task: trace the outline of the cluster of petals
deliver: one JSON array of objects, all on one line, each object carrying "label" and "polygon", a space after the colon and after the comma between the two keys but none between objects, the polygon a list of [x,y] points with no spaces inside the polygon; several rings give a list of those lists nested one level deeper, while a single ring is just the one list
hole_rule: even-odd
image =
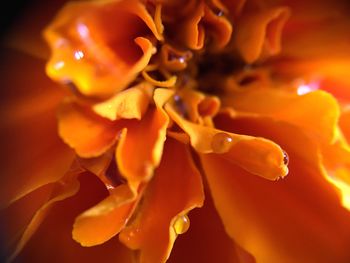
[{"label": "cluster of petals", "polygon": [[[63,251],[58,262],[73,262],[78,258],[87,261],[152,263],[171,262],[290,263],[294,262],[309,263],[349,262],[350,220],[350,85],[347,72],[350,65],[350,22],[344,10],[349,8],[345,1],[335,4],[325,0],[304,2],[284,0],[93,0],[66,3],[44,31],[44,37],[50,47],[51,55],[46,65],[46,72],[61,88],[44,77],[26,87],[10,78],[8,82],[16,92],[6,94],[5,112],[11,113],[4,123],[4,136],[8,137],[9,155],[1,188],[1,220],[10,227],[5,230],[7,261],[43,262],[49,258],[49,251]],[[46,232],[53,232],[52,237],[51,245],[45,245]],[[69,226],[69,235],[58,233]],[[40,63],[30,69],[39,73]],[[26,136],[20,132],[11,134],[13,130],[26,130]],[[28,81],[36,77],[28,73]]]}]

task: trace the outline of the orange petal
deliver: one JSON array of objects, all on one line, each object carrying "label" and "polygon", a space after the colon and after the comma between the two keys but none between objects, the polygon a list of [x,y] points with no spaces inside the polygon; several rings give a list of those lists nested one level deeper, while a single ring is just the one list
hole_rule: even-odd
[{"label": "orange petal", "polygon": [[113,122],[103,118],[76,104],[72,101],[67,100],[61,104],[58,116],[58,124],[59,134],[66,143],[75,150],[78,155],[86,158],[98,156],[107,151],[116,141],[118,136],[118,132],[122,129],[125,124],[123,121]]},{"label": "orange petal", "polygon": [[50,190],[51,194],[50,198],[45,202],[42,205],[35,213],[29,223],[26,227],[17,244],[15,249],[8,260],[10,262],[19,254],[26,244],[37,230],[47,215],[49,211],[55,204],[55,203],[66,199],[74,195],[78,192],[79,188],[79,182],[75,179],[80,171],[72,171],[59,181],[54,183],[50,186]]},{"label": "orange petal", "polygon": [[[284,32],[284,41],[282,53],[285,57],[303,59],[325,58],[328,59],[337,58],[341,58],[345,55],[349,56],[349,35],[350,31],[349,27],[350,23],[347,10],[349,4],[345,1],[330,2],[328,1],[310,1],[306,2],[287,1],[284,3],[292,8],[293,14],[286,24]],[[322,43],[322,45],[316,45],[313,43]],[[329,52],[332,52],[332,57],[329,56]]]},{"label": "orange petal", "polygon": [[274,55],[280,52],[281,46],[281,37],[283,26],[289,17],[290,13],[288,8],[280,7],[278,8],[273,8],[265,10],[260,10],[250,14],[244,14],[237,23],[235,39],[236,46],[241,55],[247,63],[252,63],[261,57]]},{"label": "orange petal", "polygon": [[193,210],[190,214],[191,226],[186,234],[179,236],[174,245],[173,250],[168,262],[171,263],[191,263],[195,262],[208,263],[218,262],[233,263],[255,263],[254,258],[245,251],[236,244],[234,242],[226,233],[221,220],[215,209],[212,199],[207,193],[204,205],[202,208]]},{"label": "orange petal", "polygon": [[164,160],[157,169],[154,177],[147,187],[145,194],[144,200],[136,217],[132,223],[124,230],[120,233],[120,240],[130,248],[140,250],[140,262],[165,262],[169,256],[177,234],[173,225],[178,217],[183,215],[193,208],[201,206],[204,199],[201,178],[199,173],[191,159],[191,155],[187,147],[169,138],[166,143],[163,159]]},{"label": "orange petal", "polygon": [[200,23],[203,18],[205,13],[204,10],[204,5],[202,2],[194,11],[194,12],[190,14],[191,15],[176,28],[180,29],[176,33],[177,38],[188,47],[195,50],[198,50],[202,48],[204,44],[205,36],[205,31],[204,27]]},{"label": "orange petal", "polygon": [[189,50],[183,51],[179,50],[175,48],[168,44],[164,44],[161,49],[160,54],[161,58],[161,62],[164,67],[172,71],[179,71],[184,70],[187,66],[187,61],[191,59],[192,58],[192,54]]},{"label": "orange petal", "polygon": [[[140,1],[132,0],[130,1],[106,1],[72,2],[66,5],[51,24],[47,28],[44,33],[53,53],[51,59],[47,65],[47,72],[50,77],[58,81],[66,82],[70,81],[77,85],[78,90],[83,94],[89,96],[108,97],[125,88],[147,65],[154,51],[153,45],[147,37],[153,34],[157,39],[161,38],[157,31],[153,19]],[[111,31],[110,24],[118,25]]]},{"label": "orange petal", "polygon": [[131,121],[122,133],[116,151],[116,158],[120,172],[128,181],[130,185],[136,183],[136,188],[139,183],[145,180],[149,180],[153,173],[153,169],[159,164],[162,154],[163,146],[166,136],[166,131],[169,122],[169,118],[162,108],[165,103],[173,93],[173,91],[165,89],[155,89],[154,100],[156,104],[156,108],[149,107],[149,108],[144,117],[139,121]]},{"label": "orange petal", "polygon": [[318,139],[327,142],[334,140],[335,130],[340,113],[339,107],[337,101],[328,93],[321,91],[314,91],[300,96],[296,94],[292,94],[276,89],[254,89],[250,90],[245,90],[223,99],[223,104],[228,105],[241,112],[246,112],[256,114],[262,116],[267,116],[280,121],[284,121],[302,128],[306,132]]},{"label": "orange petal", "polygon": [[205,26],[206,31],[207,31],[213,35],[213,47],[218,50],[224,48],[229,42],[231,38],[232,32],[232,26],[230,22],[224,17],[223,16],[219,16],[212,11],[208,6],[205,6],[205,14],[203,20],[203,22]]},{"label": "orange petal", "polygon": [[[350,213],[343,208],[338,195],[333,185],[328,183],[320,169],[317,151],[308,147],[313,142],[307,139],[308,144],[297,150],[294,145],[299,138],[306,137],[301,132],[293,127],[266,119],[240,119],[226,122],[220,121],[221,125],[235,132],[247,132],[266,137],[278,142],[288,152],[290,159],[290,175],[281,181],[274,183],[254,177],[248,176],[247,172],[215,155],[202,155],[202,163],[204,167],[215,205],[224,223],[226,231],[240,245],[254,256],[257,262],[284,262],[288,263],[297,262],[305,263],[314,262],[348,262],[350,258],[348,247],[350,239]],[[303,154],[308,155],[309,160],[303,158]]]},{"label": "orange petal", "polygon": [[[1,107],[0,111],[1,119],[1,161],[0,208],[5,206],[42,186],[59,180],[71,166],[75,154],[61,140],[57,135],[57,126],[55,116],[55,109],[62,97],[60,91],[45,75],[42,70],[44,66],[42,61],[9,50],[1,53],[1,61],[4,71],[2,82],[5,88],[1,89]],[[21,72],[21,77],[18,77],[18,72]]]},{"label": "orange petal", "polygon": [[110,191],[110,195],[102,201],[93,207],[89,209],[77,217],[75,221],[72,235],[75,240],[83,246],[93,246],[101,244],[112,238],[114,236],[126,225],[135,205],[135,197],[127,185],[121,185]]},{"label": "orange petal", "polygon": [[81,184],[78,194],[68,199],[56,203],[54,209],[52,209],[38,230],[33,236],[30,242],[24,248],[15,261],[16,262],[63,262],[67,263],[82,262],[91,263],[99,261],[110,263],[118,260],[124,263],[133,263],[131,252],[119,243],[117,239],[111,240],[100,246],[86,248],[75,242],[72,238],[71,232],[74,220],[78,215],[104,198],[108,194],[104,185],[100,183],[96,177],[90,174],[84,174],[78,178]]},{"label": "orange petal", "polygon": [[220,154],[221,157],[239,165],[246,170],[256,175],[258,175],[270,180],[274,180],[280,177],[287,175],[288,169],[284,160],[284,152],[278,145],[271,141],[263,138],[241,135],[195,124],[184,119],[178,115],[167,103],[166,108],[169,115],[190,137],[192,147],[199,153],[215,153]]},{"label": "orange petal", "polygon": [[151,94],[153,90],[152,86],[145,82],[138,85],[118,93],[110,99],[101,103],[95,104],[92,109],[98,114],[103,117],[113,121],[119,119],[136,119],[140,120],[146,111],[151,98]]}]

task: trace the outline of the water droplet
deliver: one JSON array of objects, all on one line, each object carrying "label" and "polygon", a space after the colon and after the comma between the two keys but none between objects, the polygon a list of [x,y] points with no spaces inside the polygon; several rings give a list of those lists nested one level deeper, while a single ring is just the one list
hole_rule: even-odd
[{"label": "water droplet", "polygon": [[110,190],[118,186],[119,185],[126,183],[126,181],[124,177],[122,177],[118,170],[116,162],[113,160],[112,160],[109,165],[106,171],[105,172],[104,176],[106,180],[105,183],[106,187]]},{"label": "water droplet", "polygon": [[168,60],[171,61],[178,61],[180,63],[184,63],[186,62],[186,58],[183,56],[177,54],[173,52],[169,52],[168,56]]},{"label": "water droplet", "polygon": [[76,60],[81,60],[84,56],[84,55],[83,51],[79,50],[74,52],[74,56]]},{"label": "water droplet", "polygon": [[220,133],[215,134],[212,139],[211,145],[214,153],[225,153],[229,151],[232,145],[233,141],[232,137],[228,134],[223,132],[218,132]]},{"label": "water droplet", "polygon": [[217,10],[216,13],[216,15],[220,17],[221,15],[222,17],[224,13],[223,10]]},{"label": "water droplet", "polygon": [[178,113],[182,116],[185,117],[187,117],[187,107],[185,103],[179,95],[174,95],[173,100],[174,98],[174,104]]},{"label": "water droplet", "polygon": [[283,160],[284,164],[287,165],[289,164],[289,157],[287,153],[288,152],[283,151],[283,157],[284,155]]},{"label": "water droplet", "polygon": [[190,221],[187,215],[179,215],[175,220],[173,226],[176,233],[177,234],[181,234],[186,233],[190,226]]}]

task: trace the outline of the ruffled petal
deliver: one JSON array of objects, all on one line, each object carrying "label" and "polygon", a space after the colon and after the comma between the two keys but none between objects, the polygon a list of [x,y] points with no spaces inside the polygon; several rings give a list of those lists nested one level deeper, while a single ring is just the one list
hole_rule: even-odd
[{"label": "ruffled petal", "polygon": [[314,91],[301,96],[292,93],[288,93],[278,89],[267,88],[265,89],[249,89],[232,94],[226,98],[222,98],[224,105],[233,107],[236,111],[251,113],[263,116],[267,116],[280,121],[284,121],[297,126],[314,136],[318,139],[325,142],[331,142],[335,137],[335,129],[340,114],[340,110],[337,102],[330,94],[323,91]]},{"label": "ruffled petal", "polygon": [[79,177],[80,185],[80,189],[77,195],[63,201],[56,203],[54,209],[51,210],[47,217],[38,230],[33,236],[31,240],[24,248],[14,262],[62,262],[73,263],[78,261],[90,263],[101,261],[102,262],[114,262],[117,258],[120,262],[127,263],[132,263],[132,253],[115,239],[107,242],[100,246],[86,248],[77,243],[72,239],[71,232],[74,219],[81,213],[107,196],[107,192],[104,185],[100,183],[98,179],[90,174],[84,174]]},{"label": "ruffled petal", "polygon": [[[73,82],[81,93],[88,96],[108,97],[125,88],[147,65],[155,49],[150,39],[155,38],[159,39],[163,37],[158,33],[155,23],[143,4],[136,0],[129,1],[103,1],[73,2],[66,5],[51,24],[47,28],[44,33],[46,39],[50,45],[53,53],[47,67],[47,72],[50,77],[61,82]],[[117,25],[112,31],[110,25]]]},{"label": "ruffled petal", "polygon": [[145,82],[130,88],[117,94],[110,99],[101,103],[95,104],[93,107],[93,111],[103,117],[108,119],[112,121],[119,119],[136,119],[140,120],[146,111],[150,101],[153,88],[152,86]]},{"label": "ruffled petal", "polygon": [[[4,70],[2,79],[1,100],[0,112],[1,116],[1,162],[0,207],[6,206],[36,189],[42,186],[59,180],[69,170],[74,158],[74,154],[61,140],[57,135],[57,127],[55,117],[55,109],[62,97],[58,88],[41,72],[44,66],[41,61],[10,50],[1,53],[1,61]],[[21,77],[16,76],[21,71]]]},{"label": "ruffled petal", "polygon": [[203,48],[205,37],[205,30],[202,24],[200,23],[203,18],[205,14],[204,7],[205,5],[201,2],[187,18],[182,22],[180,26],[177,27],[178,31],[176,34],[177,39],[186,46],[191,49],[196,50]]},{"label": "ruffled petal", "polygon": [[[278,142],[289,154],[290,175],[285,179],[276,183],[262,180],[257,177],[248,176],[246,172],[238,167],[213,154],[207,155],[202,155],[202,163],[205,170],[215,205],[224,223],[227,233],[240,245],[255,256],[257,262],[265,263],[272,262],[320,262],[348,262],[350,258],[348,247],[350,236],[350,213],[343,208],[338,195],[333,185],[327,182],[319,165],[318,153],[311,146],[312,142],[296,128],[267,119],[244,119],[230,120],[226,118],[216,122],[219,127],[235,132],[247,132],[251,134],[264,136]],[[307,143],[299,148],[294,145],[300,139]],[[308,155],[308,159],[304,159],[304,155]]]},{"label": "ruffled petal", "polygon": [[340,117],[339,124],[343,133],[346,138],[348,143],[350,144],[350,108],[348,109],[343,111]]},{"label": "ruffled petal", "polygon": [[89,209],[77,217],[74,224],[73,233],[72,231],[73,238],[83,246],[93,246],[101,244],[112,238],[114,236],[125,226],[133,211],[135,204],[135,196],[127,185],[121,185],[110,191],[110,195],[102,201],[93,207]]},{"label": "ruffled petal", "polygon": [[252,63],[259,59],[259,58],[274,55],[280,52],[281,48],[281,36],[283,27],[290,15],[289,9],[284,7],[279,7],[277,8],[270,8],[265,10],[261,10],[251,13],[246,13],[241,16],[237,22],[236,33],[234,40],[237,48],[244,60],[248,63]]},{"label": "ruffled petal", "polygon": [[119,132],[124,126],[126,122],[120,121],[114,122],[96,115],[88,109],[81,106],[70,100],[66,100],[61,104],[58,115],[58,126],[59,134],[64,141],[71,147],[74,149],[79,156],[87,158],[99,156],[110,148],[117,140]]},{"label": "ruffled petal", "polygon": [[174,92],[166,89],[156,89],[154,95],[154,100],[157,107],[150,107],[143,118],[139,121],[131,121],[123,131],[120,137],[116,152],[116,158],[120,172],[127,180],[132,189],[137,189],[138,185],[143,181],[148,181],[153,174],[154,168],[158,166],[162,155],[163,145],[166,138],[166,132],[169,122],[169,118],[162,108],[165,103]]},{"label": "ruffled petal", "polygon": [[232,26],[230,22],[224,17],[216,14],[207,6],[205,6],[205,12],[202,24],[203,23],[205,27],[206,33],[211,34],[213,38],[213,43],[210,44],[212,44],[214,49],[219,50],[223,48],[228,44],[231,39],[232,31]]},{"label": "ruffled petal", "polygon": [[130,248],[140,250],[140,258],[139,262],[143,263],[150,262],[165,262],[169,256],[174,242],[178,233],[175,229],[175,224],[187,223],[185,222],[177,222],[177,220],[183,220],[183,216],[194,208],[202,205],[204,197],[203,193],[201,177],[192,160],[191,155],[187,147],[169,138],[166,143],[163,159],[164,160],[156,170],[155,175],[147,187],[143,202],[135,218],[127,228],[120,233],[120,240]]},{"label": "ruffled petal", "polygon": [[192,147],[199,153],[216,153],[220,155],[220,157],[228,160],[240,166],[244,169],[256,175],[258,175],[270,180],[276,180],[276,179],[287,175],[288,171],[285,161],[285,153],[278,145],[271,141],[260,137],[255,137],[231,133],[225,131],[199,125],[190,122],[184,119],[168,104],[166,106],[166,110],[169,115],[190,137]]}]

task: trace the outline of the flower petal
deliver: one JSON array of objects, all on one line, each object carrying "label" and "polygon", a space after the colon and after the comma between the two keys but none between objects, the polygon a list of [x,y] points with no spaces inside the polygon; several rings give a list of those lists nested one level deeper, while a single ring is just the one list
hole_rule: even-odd
[{"label": "flower petal", "polygon": [[[154,51],[153,43],[146,37],[153,34],[157,39],[161,38],[157,31],[154,21],[142,2],[135,0],[128,1],[105,1],[71,2],[64,7],[53,22],[47,28],[44,33],[46,39],[50,45],[53,53],[51,59],[47,65],[47,72],[49,76],[58,81],[65,82],[70,81],[74,83],[82,94],[95,97],[108,97],[125,88],[147,65]],[[116,25],[112,31],[110,24]]]},{"label": "flower petal", "polygon": [[153,173],[153,169],[159,164],[162,154],[163,146],[166,136],[166,132],[169,122],[169,118],[162,108],[165,103],[174,92],[166,89],[155,89],[154,100],[156,104],[156,108],[149,108],[144,117],[139,121],[131,121],[122,133],[116,151],[116,158],[120,172],[127,180],[132,189],[137,189],[140,182],[149,180]]},{"label": "flower petal", "polygon": [[145,82],[130,88],[124,91],[118,93],[110,99],[101,103],[95,104],[93,107],[93,111],[103,117],[108,119],[112,121],[119,119],[136,119],[140,120],[143,115],[146,111],[150,101],[151,95],[153,88],[147,83]]},{"label": "flower petal", "polygon": [[[58,88],[44,75],[43,70],[44,65],[42,61],[27,56],[10,50],[1,52],[1,57],[3,72],[2,84],[4,88],[0,90],[1,94],[0,98],[1,102],[0,112],[1,116],[1,162],[0,207],[6,206],[36,189],[42,186],[59,180],[71,166],[75,154],[61,140],[57,135],[57,127],[55,117],[55,109],[62,97]],[[18,72],[21,72],[21,77],[17,77]]]},{"label": "flower petal", "polygon": [[133,211],[135,204],[135,197],[127,185],[121,185],[110,191],[110,195],[102,201],[93,207],[89,209],[77,217],[74,224],[73,233],[72,231],[73,238],[83,246],[95,246],[103,243],[115,236],[126,224]]},{"label": "flower petal", "polygon": [[54,183],[50,186],[51,197],[47,201],[43,203],[41,207],[36,211],[29,223],[26,227],[13,252],[8,260],[10,262],[19,254],[26,244],[37,230],[45,218],[50,209],[52,208],[55,203],[66,199],[74,195],[78,192],[79,188],[79,182],[75,179],[80,172],[79,170],[77,171],[73,171],[65,175],[66,176],[59,181]]},{"label": "flower petal", "polygon": [[280,52],[281,48],[281,37],[283,26],[289,17],[290,13],[289,9],[284,7],[279,7],[277,8],[272,8],[264,10],[260,10],[256,12],[243,14],[240,18],[237,23],[235,39],[236,46],[244,60],[248,63],[252,63],[262,57],[274,55]]},{"label": "flower petal", "polygon": [[[202,155],[202,163],[204,167],[216,207],[224,223],[227,232],[240,245],[251,253],[260,263],[277,262],[320,262],[348,262],[350,258],[348,247],[350,236],[350,213],[343,208],[333,185],[328,183],[320,169],[318,155],[316,149],[308,146],[314,144],[298,130],[293,127],[267,119],[240,119],[228,121],[227,117],[220,121],[220,127],[237,132],[248,131],[254,135],[258,134],[276,141],[288,152],[290,161],[290,175],[285,179],[276,183],[262,180],[257,177],[247,176],[245,171],[214,155]],[[307,144],[300,147],[295,147],[294,143],[303,138]]]},{"label": "flower petal", "polygon": [[223,48],[228,44],[231,39],[232,31],[232,26],[230,22],[224,17],[223,16],[219,16],[212,11],[208,6],[205,6],[205,14],[203,20],[204,25],[205,23],[205,28],[207,32],[213,34],[214,48],[218,50]]},{"label": "flower petal", "polygon": [[[221,157],[239,165],[244,169],[256,175],[258,175],[270,180],[274,180],[280,177],[287,175],[288,169],[284,161],[284,152],[278,145],[271,141],[263,138],[230,133],[225,131],[199,125],[190,122],[184,119],[167,104],[165,108],[170,117],[189,135],[192,147],[200,153],[215,153],[220,154]],[[226,148],[226,141],[228,140],[229,146]]]},{"label": "flower petal", "polygon": [[95,204],[102,199],[108,194],[104,185],[100,183],[96,177],[90,174],[84,174],[79,177],[80,185],[80,189],[77,195],[63,201],[56,203],[54,209],[51,210],[47,217],[38,230],[15,261],[15,262],[58,262],[73,263],[78,261],[90,263],[101,261],[106,263],[113,262],[117,259],[124,263],[133,263],[131,252],[119,243],[117,239],[111,240],[100,246],[86,248],[77,243],[73,240],[71,235],[72,225],[77,215]]},{"label": "flower petal", "polygon": [[301,96],[285,92],[280,90],[270,88],[262,89],[248,90],[232,94],[227,99],[223,98],[223,105],[233,107],[236,111],[251,113],[274,118],[276,120],[284,121],[297,126],[324,142],[329,142],[334,140],[335,132],[335,127],[337,124],[340,113],[340,110],[337,102],[329,93],[322,91],[314,91]]},{"label": "flower petal", "polygon": [[177,235],[173,226],[178,216],[188,213],[189,210],[202,205],[204,197],[203,192],[201,177],[193,162],[188,148],[172,139],[168,139],[166,143],[163,159],[164,160],[156,170],[154,177],[147,187],[143,202],[134,221],[124,230],[120,233],[120,240],[130,248],[140,250],[140,262],[165,262],[169,256],[174,242]]},{"label": "flower petal", "polygon": [[251,255],[238,246],[226,233],[221,220],[215,209],[212,199],[209,193],[204,196],[206,196],[204,206],[199,209],[192,210],[190,214],[191,226],[186,234],[179,236],[174,245],[173,250],[168,262],[171,263],[190,263],[194,262],[209,263],[217,262],[234,263],[255,263],[255,262]]},{"label": "flower petal", "polygon": [[178,32],[176,32],[177,39],[183,43],[188,47],[195,50],[198,50],[202,48],[204,44],[205,36],[205,32],[204,27],[200,23],[203,18],[205,13],[204,10],[204,4],[200,3],[185,21],[183,21],[181,25],[176,28],[178,28]]},{"label": "flower petal", "polygon": [[66,143],[75,150],[78,155],[86,158],[99,156],[110,148],[116,141],[118,137],[118,132],[122,129],[125,124],[123,121],[112,122],[112,121],[105,119],[69,100],[65,100],[60,107],[58,117],[58,124],[59,134]]}]

